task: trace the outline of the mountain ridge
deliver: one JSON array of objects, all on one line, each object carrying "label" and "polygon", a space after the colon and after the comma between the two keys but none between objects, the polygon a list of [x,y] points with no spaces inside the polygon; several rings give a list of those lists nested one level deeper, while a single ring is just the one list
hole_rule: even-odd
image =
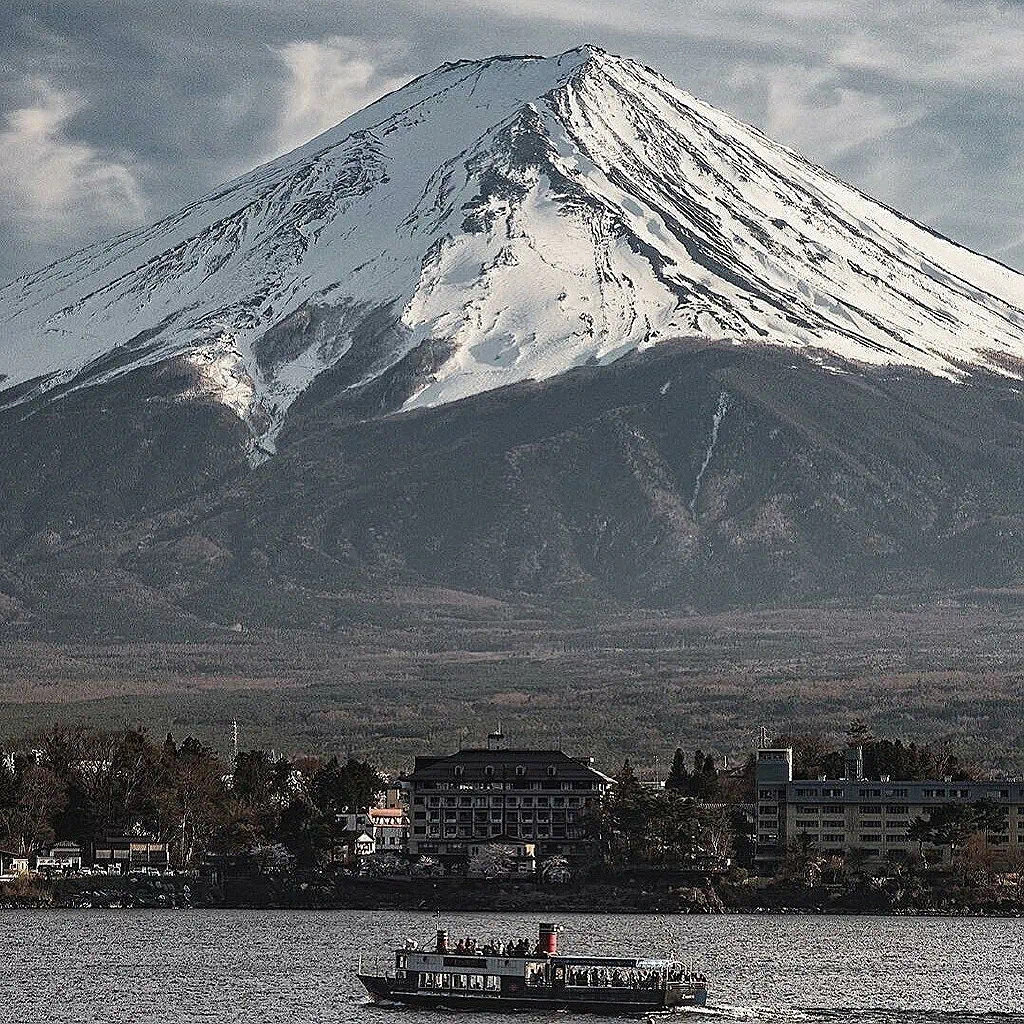
[{"label": "mountain ridge", "polygon": [[466,62],[430,72],[296,150],[242,176],[153,226],[89,248],[0,291],[0,545],[0,632],[14,637],[203,637],[243,627],[357,633],[375,623],[486,615],[562,623],[666,608],[684,616],[725,609],[854,606],[944,607],[969,591],[1017,601],[1024,563],[1024,406],[1024,277],[911,222],[637,64],[591,48],[556,57]]},{"label": "mountain ridge", "polygon": [[327,371],[345,391],[382,395],[376,413],[441,404],[524,379],[544,379],[586,362],[604,363],[669,338],[695,335],[728,343],[781,345],[841,373],[865,365],[908,365],[959,380],[972,366],[1014,377],[1024,365],[1024,277],[911,222],[715,108],[691,97],[642,65],[588,44],[556,57],[500,57],[441,65],[293,151],[243,175],[155,225],[88,248],[0,290],[0,408],[42,401],[172,358],[184,359],[196,372],[194,395],[222,402],[246,423],[254,462],[271,453],[294,401]]}]

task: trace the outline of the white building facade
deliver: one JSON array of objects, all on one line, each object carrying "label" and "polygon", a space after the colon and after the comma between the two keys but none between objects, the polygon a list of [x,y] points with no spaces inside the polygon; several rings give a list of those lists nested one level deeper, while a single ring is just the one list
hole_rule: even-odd
[{"label": "white building facade", "polygon": [[866,861],[898,863],[921,846],[908,835],[911,823],[945,804],[969,805],[983,803],[994,807],[999,827],[984,833],[984,843],[996,855],[1008,859],[1024,851],[1024,783],[1007,781],[897,780],[886,778],[871,780],[863,777],[863,760],[859,748],[852,748],[847,757],[845,779],[793,780],[793,754],[791,748],[763,748],[758,751],[756,769],[756,805],[757,863],[772,864],[783,859],[788,844],[797,840],[810,843],[823,853],[848,854],[856,850]]}]

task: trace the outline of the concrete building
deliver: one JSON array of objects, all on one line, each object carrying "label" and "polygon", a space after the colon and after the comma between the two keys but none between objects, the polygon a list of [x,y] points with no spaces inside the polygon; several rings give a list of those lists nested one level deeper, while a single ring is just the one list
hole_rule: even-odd
[{"label": "concrete building", "polygon": [[499,838],[535,844],[538,862],[554,854],[577,855],[585,842],[583,820],[588,811],[595,810],[614,780],[593,768],[592,759],[573,758],[559,750],[506,749],[500,732],[490,735],[487,748],[462,750],[444,757],[416,757],[414,770],[408,778],[412,824],[409,853],[431,855],[445,862],[469,858],[482,841]]},{"label": "concrete building", "polygon": [[1024,783],[1004,781],[975,782],[946,780],[908,781],[864,778],[862,748],[853,746],[847,753],[843,779],[794,780],[792,748],[759,748],[756,765],[756,861],[766,866],[784,858],[787,844],[803,836],[823,853],[847,854],[855,850],[869,862],[899,862],[920,846],[907,835],[912,821],[927,817],[938,805],[989,803],[1001,810],[1002,823],[998,831],[986,833],[985,842],[996,856],[1024,854]]}]

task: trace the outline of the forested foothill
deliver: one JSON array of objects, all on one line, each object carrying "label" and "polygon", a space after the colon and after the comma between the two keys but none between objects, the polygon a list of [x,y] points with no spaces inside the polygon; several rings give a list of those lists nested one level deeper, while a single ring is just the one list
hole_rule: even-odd
[{"label": "forested foothill", "polygon": [[711,750],[718,761],[743,759],[754,745],[760,725],[774,733],[841,732],[853,717],[863,716],[877,735],[955,740],[957,748],[993,774],[1024,774],[1024,727],[1019,711],[1022,655],[1012,639],[1022,634],[1024,619],[1008,597],[1002,608],[982,600],[900,607],[883,603],[870,610],[793,608],[713,615],[609,614],[597,625],[570,603],[517,610],[499,602],[473,603],[466,594],[395,590],[386,604],[367,605],[354,595],[344,625],[309,631],[267,631],[241,618],[239,631],[206,632],[202,641],[130,643],[107,639],[0,643],[0,749],[62,717],[107,730],[127,721],[145,723],[155,735],[190,736],[226,752],[234,719],[242,723],[243,746],[298,750],[326,758],[340,749],[399,773],[411,757],[457,748],[465,736],[484,736],[498,720],[513,724],[518,743],[538,749],[557,745],[615,767],[628,755],[639,769],[664,775],[676,747]]}]

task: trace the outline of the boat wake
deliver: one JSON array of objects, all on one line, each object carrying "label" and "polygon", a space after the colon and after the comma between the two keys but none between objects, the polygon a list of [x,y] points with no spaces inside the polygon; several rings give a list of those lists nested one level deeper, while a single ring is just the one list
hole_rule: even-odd
[{"label": "boat wake", "polygon": [[719,1020],[723,1021],[734,1020],[747,1020],[757,1017],[758,1013],[754,1008],[717,1003],[701,1007],[693,1006],[680,1007],[658,1013],[647,1014],[647,1018],[654,1024],[670,1018],[684,1016],[688,1019],[695,1020]]}]

